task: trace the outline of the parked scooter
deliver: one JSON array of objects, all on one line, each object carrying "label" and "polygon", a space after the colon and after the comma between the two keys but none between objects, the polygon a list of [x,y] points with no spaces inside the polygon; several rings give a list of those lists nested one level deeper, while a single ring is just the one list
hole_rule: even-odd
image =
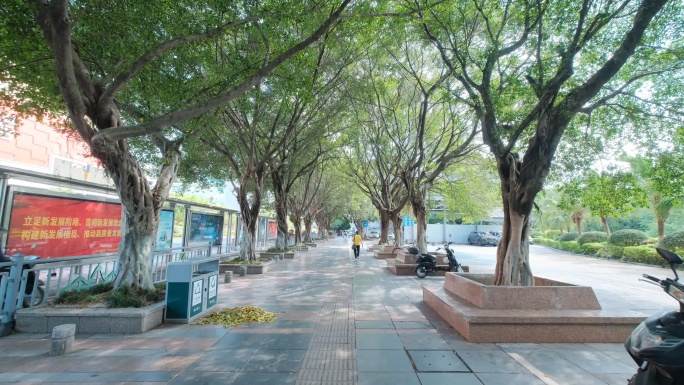
[{"label": "parked scooter", "polygon": [[[22,304],[22,308],[26,308],[37,305],[43,302],[45,294],[44,288],[45,284],[42,280],[38,279],[38,283],[36,284],[37,276],[35,272],[29,270],[32,266],[30,264],[24,263],[23,266],[23,270],[28,270]],[[24,262],[38,259],[38,256],[26,256],[23,258]],[[0,269],[0,272],[10,272],[10,267],[5,267]],[[19,255],[14,255],[10,257],[13,261]],[[34,292],[34,285],[36,289]]]},{"label": "parked scooter", "polygon": [[625,341],[625,348],[639,366],[636,374],[628,381],[628,385],[684,385],[684,284],[680,283],[676,269],[676,265],[682,264],[683,259],[675,253],[656,247],[657,253],[667,261],[675,275],[675,279],[667,278],[663,280],[644,274],[645,281],[659,286],[668,294],[679,302],[680,306],[679,311],[662,312],[649,317],[640,324]]},{"label": "parked scooter", "polygon": [[[438,271],[455,272],[462,271],[461,265],[457,261],[453,252],[454,251],[448,247],[454,242],[450,242],[443,247],[447,255],[448,262],[448,266],[437,266],[437,257],[430,254],[421,254],[417,260],[418,265],[415,270],[415,273],[418,278],[424,278],[429,274],[433,274]],[[408,249],[410,254],[415,255],[419,255],[419,249],[412,247]],[[442,248],[438,248],[437,251],[441,250]]]}]

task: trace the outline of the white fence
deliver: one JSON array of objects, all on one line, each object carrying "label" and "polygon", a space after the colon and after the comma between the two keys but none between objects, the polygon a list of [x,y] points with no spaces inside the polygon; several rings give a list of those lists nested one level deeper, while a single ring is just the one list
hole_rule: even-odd
[{"label": "white fence", "polygon": [[474,231],[480,231],[484,232],[495,231],[502,231],[502,225],[475,225],[433,224],[428,224],[426,234],[428,243],[441,244],[441,243],[452,242],[465,244],[470,233]]}]

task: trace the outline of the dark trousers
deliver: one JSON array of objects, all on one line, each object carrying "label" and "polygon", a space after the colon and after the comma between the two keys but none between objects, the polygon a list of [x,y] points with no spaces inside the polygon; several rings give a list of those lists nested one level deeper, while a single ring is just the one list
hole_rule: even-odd
[{"label": "dark trousers", "polygon": [[357,257],[359,257],[360,249],[360,245],[354,245],[353,248],[354,252],[354,256]]}]

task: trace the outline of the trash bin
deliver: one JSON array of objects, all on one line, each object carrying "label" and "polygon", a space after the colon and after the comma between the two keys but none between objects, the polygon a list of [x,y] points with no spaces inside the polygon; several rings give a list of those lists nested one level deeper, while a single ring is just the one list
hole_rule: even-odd
[{"label": "trash bin", "polygon": [[207,313],[210,308],[216,305],[217,301],[219,265],[219,257],[209,257],[191,259],[169,263],[167,269],[166,305],[165,316],[165,322],[174,323],[189,323]]}]

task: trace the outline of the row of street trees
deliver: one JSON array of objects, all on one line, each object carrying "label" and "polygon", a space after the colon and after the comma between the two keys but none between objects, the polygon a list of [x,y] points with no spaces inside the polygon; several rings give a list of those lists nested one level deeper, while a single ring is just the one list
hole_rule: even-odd
[{"label": "row of street trees", "polygon": [[[682,6],[666,0],[626,0],[619,2],[550,0],[449,2],[430,0],[372,2],[361,0],[235,3],[182,0],[174,3],[158,0],[132,4],[109,1],[13,0],[0,15],[3,105],[24,114],[69,114],[68,130],[80,136],[113,179],[124,207],[126,225],[120,251],[121,272],[115,284],[151,288],[148,265],[160,210],[175,180],[220,184],[230,180],[237,192],[243,223],[241,250],[245,258],[254,259],[255,222],[267,189],[272,192],[279,225],[278,246],[284,245],[288,214],[298,230],[300,223],[325,225],[345,207],[356,208],[339,181],[345,173],[377,210],[386,237],[388,224],[394,222],[395,242],[401,243],[401,212],[408,203],[418,220],[419,247],[425,249],[426,194],[439,184],[455,182],[470,174],[462,168],[488,154],[496,163],[505,218],[503,234],[497,253],[496,283],[506,285],[532,285],[527,242],[530,217],[536,196],[542,190],[563,135],[595,126],[590,116],[616,116],[629,107],[631,117],[651,108],[650,95],[663,96],[661,90],[682,79]],[[658,108],[672,116],[680,99],[672,93],[658,99]],[[601,136],[617,129],[604,127]]]}]

